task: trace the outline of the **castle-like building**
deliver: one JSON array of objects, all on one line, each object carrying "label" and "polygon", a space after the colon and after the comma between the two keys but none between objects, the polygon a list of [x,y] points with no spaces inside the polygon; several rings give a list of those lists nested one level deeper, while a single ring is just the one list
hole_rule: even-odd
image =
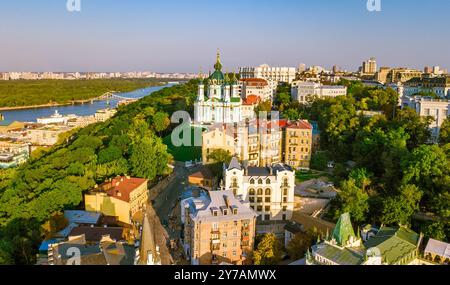
[{"label": "castle-like building", "polygon": [[247,108],[247,104],[241,98],[241,85],[235,75],[228,76],[222,72],[222,67],[219,51],[217,54],[217,60],[214,66],[215,71],[210,75],[208,79],[200,83],[198,87],[198,98],[194,105],[194,123],[203,125],[212,124],[220,124],[239,123],[246,119],[254,116],[253,108]]}]

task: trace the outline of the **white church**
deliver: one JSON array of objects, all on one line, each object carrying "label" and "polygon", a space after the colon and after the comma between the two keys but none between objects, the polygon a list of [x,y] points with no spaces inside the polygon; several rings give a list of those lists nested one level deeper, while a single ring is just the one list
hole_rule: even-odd
[{"label": "white church", "polygon": [[194,105],[194,123],[199,125],[220,124],[238,123],[248,118],[253,118],[254,112],[255,102],[248,103],[244,100],[241,99],[241,86],[234,74],[230,78],[222,72],[222,66],[219,53],[217,53],[217,60],[214,66],[215,70],[205,82],[201,82],[198,87],[198,98]]}]

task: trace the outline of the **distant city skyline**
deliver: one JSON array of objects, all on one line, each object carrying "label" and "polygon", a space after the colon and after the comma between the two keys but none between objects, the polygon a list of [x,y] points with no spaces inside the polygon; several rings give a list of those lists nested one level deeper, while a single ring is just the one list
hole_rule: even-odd
[{"label": "distant city skyline", "polygon": [[285,0],[277,1],[231,0],[224,2],[202,0],[190,1],[173,0],[165,1],[136,1],[82,0],[82,8],[80,12],[69,13],[66,9],[66,0],[41,0],[37,1],[4,1],[0,5],[0,16],[5,23],[0,30],[0,71],[63,72],[124,72],[137,71],[197,73],[201,70],[205,73],[213,69],[217,47],[221,51],[224,71],[236,71],[241,66],[257,66],[264,63],[274,66],[319,65],[331,70],[333,64],[350,71],[356,71],[362,62],[372,57],[376,57],[378,66],[407,67],[423,70],[425,66],[439,66],[443,69],[450,69],[450,58],[447,50],[450,45],[450,32],[447,28],[446,12],[450,10],[450,2],[445,0],[412,0],[407,2],[400,0],[382,1],[382,12],[369,12],[366,8],[366,0],[347,0],[337,1],[327,0],[313,1]]}]

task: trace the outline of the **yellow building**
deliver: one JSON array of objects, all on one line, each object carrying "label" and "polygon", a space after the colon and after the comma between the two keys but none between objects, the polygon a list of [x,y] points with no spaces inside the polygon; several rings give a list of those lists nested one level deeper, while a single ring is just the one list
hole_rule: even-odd
[{"label": "yellow building", "polygon": [[132,217],[141,210],[148,202],[149,197],[148,188],[148,180],[139,178],[121,177],[117,177],[104,183],[93,190],[89,194],[85,194],[85,210],[91,212],[100,212],[107,216],[111,216],[116,217],[118,221],[128,224],[132,224]]},{"label": "yellow building", "polygon": [[211,127],[209,131],[204,132],[202,135],[202,160],[204,165],[215,163],[213,160],[209,159],[209,155],[216,150],[222,150],[229,151],[231,155],[235,155],[235,144],[233,135],[229,133],[225,125],[216,125]]},{"label": "yellow building", "polygon": [[11,131],[18,130],[25,128],[25,124],[21,122],[16,121],[12,122],[4,121],[0,120],[0,133],[6,133]]},{"label": "yellow building", "polygon": [[309,169],[312,152],[312,133],[313,127],[309,122],[305,121],[298,121],[289,123],[288,124],[285,129],[284,149],[285,153],[285,163],[290,166],[294,168],[301,169]]}]

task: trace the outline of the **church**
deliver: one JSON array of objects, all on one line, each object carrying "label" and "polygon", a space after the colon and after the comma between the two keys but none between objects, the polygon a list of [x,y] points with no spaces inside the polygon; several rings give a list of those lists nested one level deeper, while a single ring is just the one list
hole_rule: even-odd
[{"label": "church", "polygon": [[256,102],[249,102],[241,99],[241,84],[233,73],[230,77],[222,72],[222,67],[219,51],[216,62],[214,66],[215,71],[210,75],[208,79],[200,83],[198,87],[198,97],[194,105],[194,123],[199,125],[222,124],[240,123],[244,120],[249,119],[254,117],[254,107],[256,107]]}]

